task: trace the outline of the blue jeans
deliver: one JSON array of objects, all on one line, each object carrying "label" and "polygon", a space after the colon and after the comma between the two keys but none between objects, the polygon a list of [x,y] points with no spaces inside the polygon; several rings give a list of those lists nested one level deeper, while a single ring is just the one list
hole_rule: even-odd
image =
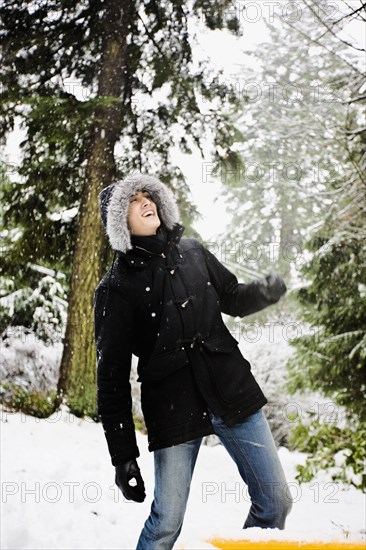
[{"label": "blue jeans", "polygon": [[[209,412],[214,431],[236,464],[240,474],[248,489],[251,500],[251,507],[243,527],[255,527],[284,529],[285,520],[292,507],[292,501],[274,441],[266,418],[261,408],[242,422],[228,428],[221,419]],[[155,484],[154,497],[150,514],[145,523],[138,542],[137,550],[168,550],[172,548],[181,531],[189,493],[191,480],[202,439],[201,437],[183,444],[154,451]]]}]

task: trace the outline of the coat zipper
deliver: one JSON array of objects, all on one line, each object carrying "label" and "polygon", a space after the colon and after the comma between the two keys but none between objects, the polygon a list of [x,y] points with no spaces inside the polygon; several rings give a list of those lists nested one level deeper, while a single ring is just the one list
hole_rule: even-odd
[{"label": "coat zipper", "polygon": [[164,258],[166,258],[165,254],[163,252],[161,253],[155,253],[144,248],[142,247],[136,246],[133,248],[136,248],[144,251],[150,254],[160,256]]}]

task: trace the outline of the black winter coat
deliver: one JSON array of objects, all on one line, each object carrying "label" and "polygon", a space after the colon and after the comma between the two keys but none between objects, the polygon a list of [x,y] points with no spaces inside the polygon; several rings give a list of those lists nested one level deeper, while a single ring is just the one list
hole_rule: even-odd
[{"label": "black winter coat", "polygon": [[249,362],[242,356],[236,340],[224,324],[221,313],[242,317],[261,310],[271,304],[263,291],[263,282],[256,280],[247,284],[238,283],[237,278],[217,260],[215,256],[196,240],[191,238],[181,238],[184,228],[178,223],[172,231],[166,231],[167,240],[160,253],[136,248],[125,253],[119,252],[115,264],[99,283],[94,296],[98,413],[103,425],[113,466],[139,456],[131,410],[132,406],[130,376],[132,354],[138,357],[138,379],[141,383],[141,404],[148,433],[149,451],[163,448],[213,433],[208,413],[208,407],[230,427],[263,406],[267,400],[253,376]]}]

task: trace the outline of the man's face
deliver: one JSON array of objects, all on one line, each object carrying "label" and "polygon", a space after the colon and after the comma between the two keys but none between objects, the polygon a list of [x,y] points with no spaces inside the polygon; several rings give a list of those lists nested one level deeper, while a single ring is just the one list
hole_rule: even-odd
[{"label": "man's face", "polygon": [[157,229],[161,223],[157,213],[157,208],[155,204],[152,200],[148,192],[142,191],[144,192],[138,191],[136,194],[130,197],[130,201],[128,215],[128,225],[132,235],[141,236],[147,236],[156,234]]}]

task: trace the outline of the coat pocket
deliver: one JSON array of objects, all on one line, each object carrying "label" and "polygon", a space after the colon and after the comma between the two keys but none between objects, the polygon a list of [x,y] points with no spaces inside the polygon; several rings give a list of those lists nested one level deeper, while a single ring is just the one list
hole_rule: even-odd
[{"label": "coat pocket", "polygon": [[185,350],[185,349],[177,349],[155,354],[151,357],[147,363],[141,370],[139,368],[139,374],[138,381],[143,382],[157,380],[164,378],[179,369],[189,364],[189,360]]},{"label": "coat pocket", "polygon": [[231,353],[238,345],[238,341],[232,336],[229,334],[226,336],[219,336],[211,337],[204,341],[203,340],[202,346],[208,350],[212,352]]},{"label": "coat pocket", "polygon": [[244,358],[239,349],[237,340],[230,335],[210,338],[202,343],[202,350],[212,382],[222,402],[229,404],[233,404],[238,403],[244,399],[250,394],[255,383],[251,370],[250,363]]}]

